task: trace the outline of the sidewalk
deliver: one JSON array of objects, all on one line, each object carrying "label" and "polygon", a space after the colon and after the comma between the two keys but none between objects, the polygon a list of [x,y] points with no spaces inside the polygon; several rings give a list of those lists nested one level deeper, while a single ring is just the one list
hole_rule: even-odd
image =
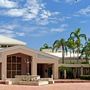
[{"label": "sidewalk", "polygon": [[35,86],[21,85],[2,85],[1,83],[0,87],[0,90],[90,90],[90,83],[54,83],[56,84],[52,84],[40,86]]},{"label": "sidewalk", "polygon": [[90,83],[90,80],[86,80],[74,79],[58,79],[53,81],[55,81],[55,83]]}]

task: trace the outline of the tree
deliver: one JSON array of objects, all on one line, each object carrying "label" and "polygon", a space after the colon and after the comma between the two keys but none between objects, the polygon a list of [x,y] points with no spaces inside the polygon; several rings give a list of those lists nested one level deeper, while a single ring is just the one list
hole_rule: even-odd
[{"label": "tree", "polygon": [[56,40],[53,44],[53,51],[56,51],[61,48],[62,50],[62,63],[64,63],[65,52],[67,52],[67,49],[66,42],[63,38],[59,40]]},{"label": "tree", "polygon": [[74,57],[74,56],[76,45],[73,38],[71,37],[69,37],[67,41],[67,46],[70,51],[70,57],[71,59],[71,54],[73,51],[73,59]]},{"label": "tree", "polygon": [[88,62],[89,57],[90,59],[90,40],[88,40],[88,41],[84,47],[83,48],[81,52],[81,57],[84,56],[84,59],[85,57],[87,64]]},{"label": "tree", "polygon": [[81,34],[80,29],[79,27],[75,32],[71,32],[70,37],[72,37],[74,40],[76,44],[77,50],[76,49],[77,53],[77,59],[78,57],[77,62],[78,62],[80,51],[81,42],[82,38],[86,41],[87,41],[87,38],[85,34]]},{"label": "tree", "polygon": [[52,49],[52,47],[51,47],[46,43],[44,44],[43,45],[40,49],[41,52],[43,49]]}]

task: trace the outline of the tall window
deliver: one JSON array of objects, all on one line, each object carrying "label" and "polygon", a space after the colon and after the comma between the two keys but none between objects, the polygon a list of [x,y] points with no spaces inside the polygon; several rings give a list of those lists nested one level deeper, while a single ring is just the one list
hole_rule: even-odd
[{"label": "tall window", "polygon": [[7,59],[7,78],[14,78],[16,74],[17,75],[21,75],[21,57],[17,56],[8,56]]}]

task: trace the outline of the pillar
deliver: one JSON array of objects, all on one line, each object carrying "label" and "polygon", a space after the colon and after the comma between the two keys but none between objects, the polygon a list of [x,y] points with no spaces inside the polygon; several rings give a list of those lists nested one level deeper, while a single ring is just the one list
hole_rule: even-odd
[{"label": "pillar", "polygon": [[33,59],[31,63],[31,75],[37,75],[37,64],[34,59]]},{"label": "pillar", "polygon": [[76,68],[73,68],[73,74],[75,80],[76,78]]},{"label": "pillar", "polygon": [[67,73],[66,72],[66,68],[64,71],[64,79],[66,79]]},{"label": "pillar", "polygon": [[2,57],[2,71],[1,69],[2,75],[2,80],[5,80],[7,77],[7,56],[3,55],[2,54],[3,59]]},{"label": "pillar", "polygon": [[54,79],[58,79],[58,65],[57,64],[53,64],[53,77]]},{"label": "pillar", "polygon": [[81,75],[83,75],[83,67],[81,65]]}]

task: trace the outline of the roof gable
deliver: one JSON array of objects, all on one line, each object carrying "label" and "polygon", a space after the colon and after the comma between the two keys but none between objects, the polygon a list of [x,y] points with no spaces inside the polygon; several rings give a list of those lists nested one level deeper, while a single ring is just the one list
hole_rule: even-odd
[{"label": "roof gable", "polygon": [[15,46],[11,47],[0,50],[0,52],[8,52],[10,50],[21,49],[26,50],[30,52],[32,52],[38,55],[36,56],[39,58],[49,58],[57,60],[60,59],[58,57],[45,53],[40,51],[34,50],[30,48],[28,48],[24,46]]},{"label": "roof gable", "polygon": [[11,38],[1,35],[0,36],[0,45],[4,45],[2,44],[7,45],[26,45],[26,43],[19,40],[18,40]]}]

